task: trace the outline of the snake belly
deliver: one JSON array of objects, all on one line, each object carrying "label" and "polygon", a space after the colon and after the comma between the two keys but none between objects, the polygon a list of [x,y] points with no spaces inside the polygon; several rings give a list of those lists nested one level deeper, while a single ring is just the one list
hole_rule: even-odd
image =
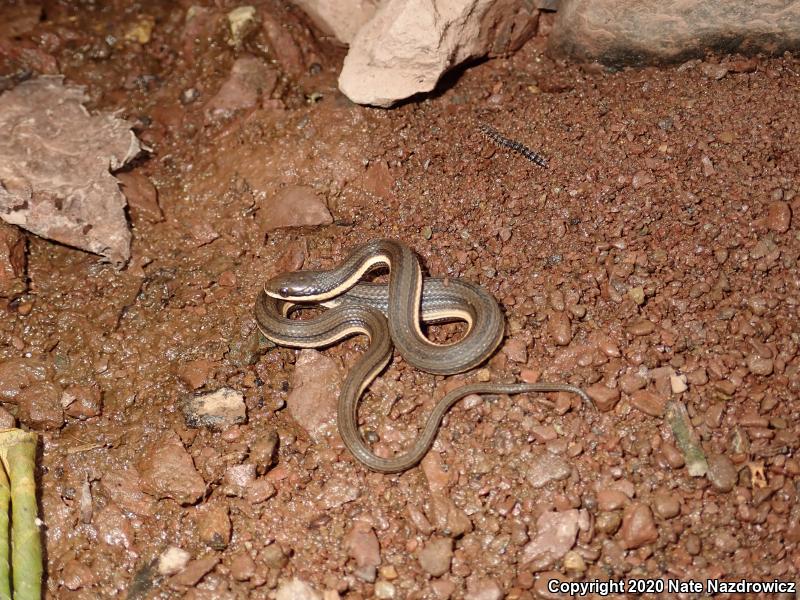
[{"label": "snake belly", "polygon": [[[430,449],[442,420],[451,406],[468,394],[544,392],[561,391],[578,394],[586,403],[592,402],[581,388],[564,384],[472,384],[456,389],[437,402],[427,419],[419,437],[404,454],[390,458],[375,456],[358,431],[358,403],[363,392],[390,360],[394,344],[406,361],[420,369],[437,374],[453,374],[473,368],[490,357],[502,339],[504,323],[499,307],[493,297],[480,287],[458,279],[423,278],[417,257],[404,245],[394,240],[376,240],[358,248],[343,263],[328,271],[301,271],[280,275],[268,281],[258,296],[255,308],[256,321],[263,335],[278,345],[306,348],[324,347],[354,335],[365,334],[370,340],[369,348],[348,374],[341,390],[337,407],[337,425],[344,444],[357,460],[373,471],[393,474],[414,467]],[[442,345],[431,343],[421,331],[420,322],[433,323],[466,320],[469,329],[462,339],[452,344]],[[301,321],[289,318],[288,314],[298,306],[321,304],[330,309],[314,319]],[[388,285],[359,282],[365,273],[382,265],[390,268]]]}]

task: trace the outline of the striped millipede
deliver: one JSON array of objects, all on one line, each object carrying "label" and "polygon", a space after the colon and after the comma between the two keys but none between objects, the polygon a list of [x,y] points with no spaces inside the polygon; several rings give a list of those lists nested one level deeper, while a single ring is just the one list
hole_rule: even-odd
[{"label": "striped millipede", "polygon": [[542,167],[547,168],[548,164],[546,159],[536,152],[521,143],[506,137],[501,134],[495,129],[487,124],[483,123],[478,124],[481,131],[494,142],[509,149],[513,150],[532,162]]}]

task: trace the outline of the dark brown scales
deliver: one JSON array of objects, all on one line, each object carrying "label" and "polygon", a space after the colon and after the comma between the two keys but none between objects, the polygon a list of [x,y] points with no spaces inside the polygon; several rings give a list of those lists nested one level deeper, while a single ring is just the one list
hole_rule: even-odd
[{"label": "dark brown scales", "polygon": [[547,161],[545,158],[521,143],[505,137],[492,127],[484,123],[479,123],[479,127],[484,134],[499,145],[506,147],[518,153],[535,164],[545,168],[547,167]]}]

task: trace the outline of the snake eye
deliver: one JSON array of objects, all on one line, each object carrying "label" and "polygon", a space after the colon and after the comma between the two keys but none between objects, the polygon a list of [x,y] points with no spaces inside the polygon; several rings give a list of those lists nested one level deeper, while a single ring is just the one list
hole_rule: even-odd
[{"label": "snake eye", "polygon": [[290,288],[286,287],[281,287],[279,291],[279,294],[283,297],[288,297],[290,294]]}]

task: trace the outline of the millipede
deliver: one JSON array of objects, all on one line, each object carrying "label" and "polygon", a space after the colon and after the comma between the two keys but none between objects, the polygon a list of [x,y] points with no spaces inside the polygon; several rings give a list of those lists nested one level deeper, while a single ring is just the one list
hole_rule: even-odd
[{"label": "millipede", "polygon": [[538,153],[519,142],[504,136],[495,129],[487,124],[483,123],[479,123],[479,127],[482,132],[493,141],[498,144],[516,152],[532,162],[542,167],[547,168],[548,164],[546,159]]}]

